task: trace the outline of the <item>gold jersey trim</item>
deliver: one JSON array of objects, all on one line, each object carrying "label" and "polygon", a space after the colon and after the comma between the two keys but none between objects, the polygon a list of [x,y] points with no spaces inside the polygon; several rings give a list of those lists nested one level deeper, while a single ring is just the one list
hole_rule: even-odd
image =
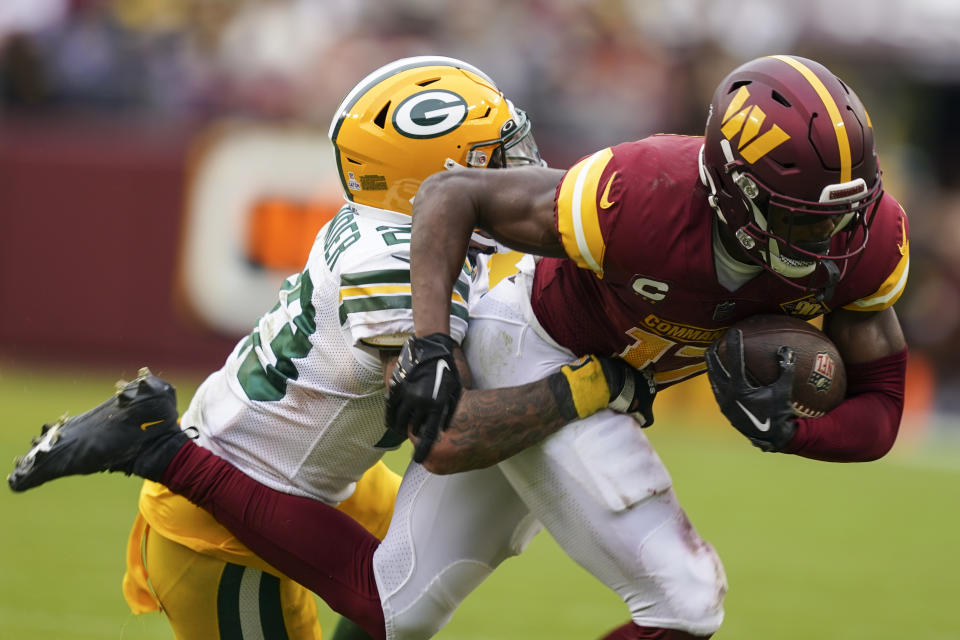
[{"label": "gold jersey trim", "polygon": [[858,300],[842,308],[849,310],[860,311],[880,311],[895,304],[903,292],[908,278],[909,270],[909,251],[907,250],[895,269],[874,294]]},{"label": "gold jersey trim", "polygon": [[593,270],[602,278],[605,244],[600,227],[597,195],[601,189],[600,178],[613,156],[612,148],[605,148],[580,161],[570,169],[564,177],[557,200],[557,212],[558,228],[566,254],[581,268]]},{"label": "gold jersey trim", "polygon": [[900,230],[901,234],[901,240],[897,245],[901,258],[892,272],[876,291],[871,295],[855,301],[842,308],[855,311],[880,311],[895,304],[903,292],[909,275],[909,239],[906,228],[906,218],[901,206]]}]

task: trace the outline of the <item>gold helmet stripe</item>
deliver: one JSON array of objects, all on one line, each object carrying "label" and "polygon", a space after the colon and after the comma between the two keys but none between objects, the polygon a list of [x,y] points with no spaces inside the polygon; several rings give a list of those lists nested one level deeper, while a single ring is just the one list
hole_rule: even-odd
[{"label": "gold helmet stripe", "polygon": [[807,80],[817,93],[826,108],[828,116],[833,125],[837,140],[841,165],[840,169],[841,173],[840,182],[847,182],[851,180],[852,171],[851,150],[847,133],[840,110],[830,93],[821,80],[809,67],[792,57],[783,55],[770,56],[782,61],[794,68]]}]

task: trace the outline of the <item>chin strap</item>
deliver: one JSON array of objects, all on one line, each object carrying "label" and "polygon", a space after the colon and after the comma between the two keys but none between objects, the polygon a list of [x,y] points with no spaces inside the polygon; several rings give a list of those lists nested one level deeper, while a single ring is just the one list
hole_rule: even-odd
[{"label": "chin strap", "polygon": [[821,263],[827,273],[827,281],[824,286],[818,289],[816,296],[817,302],[828,302],[833,296],[835,288],[839,281],[841,273],[839,268],[833,260],[823,260]]},{"label": "chin strap", "polygon": [[714,211],[722,222],[727,223],[725,216],[724,216],[717,200],[717,189],[714,180],[704,162],[704,145],[701,145],[698,156],[698,161],[699,173],[702,184],[707,187],[710,192],[707,197],[708,204]]}]

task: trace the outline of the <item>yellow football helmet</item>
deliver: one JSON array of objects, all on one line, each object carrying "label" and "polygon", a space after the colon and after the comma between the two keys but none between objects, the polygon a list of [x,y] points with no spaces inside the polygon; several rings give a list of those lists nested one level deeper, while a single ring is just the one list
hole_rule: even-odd
[{"label": "yellow football helmet", "polygon": [[411,214],[413,198],[421,182],[434,172],[459,167],[501,167],[525,164],[543,164],[531,132],[530,120],[505,97],[486,74],[469,64],[447,57],[423,56],[397,60],[371,73],[349,92],[334,116],[329,131],[345,196],[350,201],[383,209]]}]

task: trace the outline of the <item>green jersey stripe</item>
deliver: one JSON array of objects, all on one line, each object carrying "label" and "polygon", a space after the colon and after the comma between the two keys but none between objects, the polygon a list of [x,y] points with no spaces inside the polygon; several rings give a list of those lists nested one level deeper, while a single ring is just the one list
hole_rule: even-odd
[{"label": "green jersey stripe", "polygon": [[[348,315],[353,313],[376,312],[396,309],[409,310],[412,314],[412,299],[410,295],[398,295],[396,296],[375,296],[344,299],[339,306],[339,317],[341,325],[345,323]],[[451,309],[451,314],[466,321],[468,317],[468,310],[463,304],[452,302]]]},{"label": "green jersey stripe", "polygon": [[453,289],[462,296],[465,301],[469,301],[470,283],[462,280],[458,280],[454,285]]},{"label": "green jersey stripe", "polygon": [[412,312],[412,299],[410,295],[398,295],[396,296],[380,296],[364,297],[344,299],[339,306],[339,317],[341,325],[345,323],[348,315],[352,313],[357,313],[383,311],[394,309],[404,309]]},{"label": "green jersey stripe", "polygon": [[410,270],[400,269],[394,270],[378,270],[363,272],[359,272],[341,275],[341,285],[359,286],[373,284],[398,284],[396,283],[410,284]]},{"label": "green jersey stripe", "polygon": [[452,303],[451,308],[451,315],[458,317],[465,321],[468,321],[469,314],[466,306],[458,303]]}]

